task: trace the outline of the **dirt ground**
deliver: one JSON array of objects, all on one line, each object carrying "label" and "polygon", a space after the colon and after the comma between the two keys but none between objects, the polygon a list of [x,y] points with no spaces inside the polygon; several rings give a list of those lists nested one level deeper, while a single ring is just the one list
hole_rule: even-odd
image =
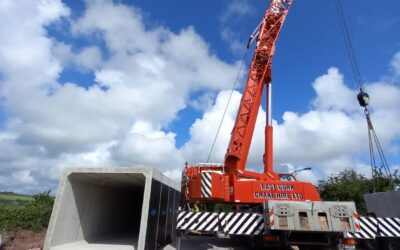
[{"label": "dirt ground", "polygon": [[44,241],[46,233],[46,229],[42,229],[42,230],[37,232],[26,230],[19,230],[15,232],[10,232],[2,233],[3,240],[5,245],[0,249],[3,250],[39,250],[43,248]]}]

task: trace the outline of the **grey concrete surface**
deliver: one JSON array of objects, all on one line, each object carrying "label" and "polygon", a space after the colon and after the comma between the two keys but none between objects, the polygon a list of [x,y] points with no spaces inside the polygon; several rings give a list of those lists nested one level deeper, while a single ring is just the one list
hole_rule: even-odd
[{"label": "grey concrete surface", "polygon": [[[147,248],[152,249],[157,245],[163,244],[173,237],[173,209],[178,209],[171,200],[175,201],[180,189],[179,185],[156,170],[151,168],[77,168],[66,170],[61,178],[58,191],[48,229],[45,242],[44,249],[58,250],[69,249],[142,249]],[[146,227],[151,221],[159,233],[155,238],[156,242],[147,242],[154,239],[148,233],[153,233]],[[156,217],[152,211],[150,206],[156,207]],[[160,197],[160,190],[164,189],[164,196]],[[161,216],[161,203],[165,205]],[[154,187],[154,183],[158,183],[158,189]]]},{"label": "grey concrete surface", "polygon": [[[261,248],[252,248],[248,242],[244,240],[234,240],[228,237],[214,236],[188,236],[190,237],[183,236],[181,239],[181,250],[209,250],[213,249],[224,250],[240,250],[257,249]],[[167,246],[162,249],[164,250],[177,250],[176,242]],[[296,250],[300,249],[296,246],[292,246],[285,248],[279,248],[279,250]],[[278,250],[278,248],[271,247],[273,248],[262,248],[263,249]]]},{"label": "grey concrete surface", "polygon": [[400,191],[393,191],[389,192],[383,192],[363,195],[365,200],[368,212],[375,213],[376,216],[381,217],[400,217]]},{"label": "grey concrete surface", "polygon": [[83,241],[78,241],[53,247],[50,249],[57,250],[72,250],[70,249],[77,250],[134,250],[135,248],[133,245],[129,244],[124,245],[120,243],[122,242],[118,240],[117,243],[115,240],[107,241],[100,243],[90,243],[86,241],[82,240]]},{"label": "grey concrete surface", "polygon": [[[181,240],[181,250],[207,250],[211,249],[226,250],[244,250],[250,248],[245,243],[239,244],[228,237],[223,238],[211,236],[191,236],[187,237],[183,236]],[[176,242],[163,248],[165,250],[177,250]]]}]

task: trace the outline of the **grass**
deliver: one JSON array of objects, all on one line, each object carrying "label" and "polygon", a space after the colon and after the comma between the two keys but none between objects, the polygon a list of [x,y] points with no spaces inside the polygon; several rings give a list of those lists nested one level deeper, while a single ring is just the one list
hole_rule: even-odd
[{"label": "grass", "polygon": [[33,196],[25,195],[9,192],[0,192],[0,206],[10,206],[14,207],[21,206],[29,202],[31,202],[34,200]]},{"label": "grass", "polygon": [[33,197],[28,195],[24,195],[15,193],[7,192],[0,192],[0,200],[8,200],[15,201],[19,200],[24,201],[32,201],[33,199]]}]

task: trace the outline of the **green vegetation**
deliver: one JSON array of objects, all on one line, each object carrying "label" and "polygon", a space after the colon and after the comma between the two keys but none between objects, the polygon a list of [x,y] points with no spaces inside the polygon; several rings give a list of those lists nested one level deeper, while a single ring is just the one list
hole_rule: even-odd
[{"label": "green vegetation", "polygon": [[364,194],[379,192],[391,191],[400,185],[400,177],[397,171],[394,173],[392,178],[385,177],[381,171],[377,171],[374,178],[368,180],[364,175],[358,174],[352,169],[346,169],[338,174],[332,175],[325,180],[319,181],[318,190],[323,200],[336,201],[354,201],[358,212],[363,215],[367,212],[366,206],[364,200]]},{"label": "green vegetation", "polygon": [[[0,204],[0,231],[8,231],[15,230],[20,228],[25,229],[35,230],[39,230],[47,226],[50,218],[54,201],[54,198],[50,196],[50,191],[45,191],[47,192],[40,193],[31,197],[29,196],[23,196],[15,194],[6,194],[2,193]],[[13,200],[9,197],[13,197],[16,199]],[[2,197],[6,196],[7,198]]]},{"label": "green vegetation", "polygon": [[3,205],[11,205],[16,206],[24,204],[29,201],[33,201],[33,197],[31,196],[13,193],[14,192],[0,192],[0,206]]}]

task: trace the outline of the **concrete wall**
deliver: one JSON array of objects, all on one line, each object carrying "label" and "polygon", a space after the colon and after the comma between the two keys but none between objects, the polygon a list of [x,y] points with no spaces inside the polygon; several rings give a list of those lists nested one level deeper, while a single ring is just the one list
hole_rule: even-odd
[{"label": "concrete wall", "polygon": [[171,242],[175,239],[176,233],[176,219],[179,201],[179,192],[175,189],[168,186],[156,180],[152,180],[152,184],[151,184],[153,192],[152,192],[150,197],[148,218],[146,234],[146,249],[156,249]]},{"label": "concrete wall", "polygon": [[376,216],[381,217],[400,217],[400,191],[394,191],[390,192],[384,192],[364,195],[365,200],[368,212],[375,213]]},{"label": "concrete wall", "polygon": [[45,249],[61,250],[66,249],[154,249],[169,243],[175,239],[175,223],[179,199],[179,185],[173,182],[155,169],[145,168],[101,168],[97,169],[89,168],[87,169],[70,169],[66,171],[61,179],[45,242]]}]

